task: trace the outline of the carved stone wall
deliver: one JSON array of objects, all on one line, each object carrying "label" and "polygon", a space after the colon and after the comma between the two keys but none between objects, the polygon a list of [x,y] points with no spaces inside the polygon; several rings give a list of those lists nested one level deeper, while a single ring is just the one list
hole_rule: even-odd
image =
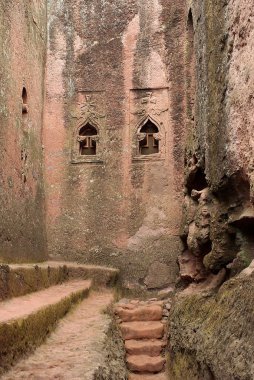
[{"label": "carved stone wall", "polygon": [[[110,265],[120,267],[127,287],[159,288],[173,283],[177,272],[176,258],[181,248],[179,236],[180,211],[182,202],[184,115],[184,76],[183,57],[185,28],[184,23],[184,0],[174,4],[165,0],[152,0],[147,3],[134,0],[105,3],[100,0],[92,2],[75,0],[71,2],[57,3],[53,1],[48,1],[49,25],[49,40],[47,72],[47,97],[44,132],[47,188],[47,219],[50,255],[55,258]],[[92,156],[80,156],[77,149],[77,130],[88,121],[96,128],[98,152]],[[158,129],[155,138],[159,146],[159,152],[148,156],[138,154],[138,140],[141,126],[149,119]]]},{"label": "carved stone wall", "polygon": [[1,83],[0,96],[0,211],[1,215],[0,238],[0,261],[18,262],[31,261],[42,261],[46,256],[46,246],[43,175],[42,148],[42,130],[44,87],[44,79],[46,55],[47,26],[45,1],[34,0],[30,1],[0,0],[0,79]]},{"label": "carved stone wall", "polygon": [[[130,130],[132,142],[132,160],[152,160],[165,159],[167,153],[170,154],[170,135],[173,136],[170,130],[169,97],[169,93],[168,88],[160,89],[136,89],[130,90],[130,96],[129,100],[130,108]],[[159,142],[159,153],[154,155],[140,156],[139,151],[138,143],[143,136],[138,136],[142,127],[148,119],[157,126],[158,132],[156,137]],[[171,153],[172,155],[172,148]]]},{"label": "carved stone wall", "polygon": [[[103,163],[103,159],[105,147],[105,105],[104,107],[105,91],[100,91],[96,92],[79,90],[77,97],[77,102],[74,102],[73,111],[71,114],[71,120],[70,124],[74,130],[73,135],[71,158],[71,163],[80,163],[84,162],[91,163]],[[78,134],[81,128],[87,124],[85,123],[89,123],[97,129],[96,142],[97,147],[95,156],[84,156],[80,155],[79,148],[79,141]]]}]

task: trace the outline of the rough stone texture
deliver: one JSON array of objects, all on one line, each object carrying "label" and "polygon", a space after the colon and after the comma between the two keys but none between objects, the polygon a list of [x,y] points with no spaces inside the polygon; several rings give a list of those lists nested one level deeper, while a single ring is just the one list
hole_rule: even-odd
[{"label": "rough stone texture", "polygon": [[4,300],[9,298],[21,296],[33,292],[61,283],[68,280],[83,279],[83,280],[87,279],[92,280],[93,288],[112,286],[117,285],[119,271],[113,268],[78,264],[69,262],[47,262],[49,261],[37,264],[22,264],[0,265],[0,300]]},{"label": "rough stone texture", "polygon": [[0,265],[0,301],[5,300],[13,297],[17,297],[40,290],[67,280],[68,276],[67,267],[65,266],[56,266],[58,267],[48,266],[42,267],[39,265],[15,265],[11,266],[7,265]]},{"label": "rough stone texture", "polygon": [[156,373],[162,371],[164,367],[165,363],[165,358],[161,357],[162,356],[152,357],[144,355],[140,355],[134,356],[135,355],[131,356],[127,356],[127,365],[130,370],[135,372],[145,372]]},{"label": "rough stone texture", "polygon": [[253,298],[254,282],[253,267],[250,272],[234,278],[230,280],[221,287],[218,293],[209,296],[200,294],[177,299],[172,309],[170,327],[169,325],[171,350],[170,359],[171,377],[176,380],[185,378],[198,379],[232,380],[230,379],[249,380],[253,379],[254,374],[253,347],[254,343],[252,331],[253,327]]},{"label": "rough stone texture", "polygon": [[91,281],[74,281],[67,284],[57,285],[48,289],[21,297],[6,301],[1,304],[0,319],[0,375],[12,365],[16,363],[19,358],[30,352],[42,343],[45,338],[56,325],[59,319],[63,317],[70,309],[73,305],[83,299],[88,295],[91,285]]},{"label": "rough stone texture", "polygon": [[165,285],[168,285],[171,281],[171,274],[170,267],[160,262],[154,262],[150,267],[148,271],[148,273],[144,280],[144,282],[148,289],[153,289],[165,287]]},{"label": "rough stone texture", "polygon": [[[163,0],[153,0],[148,3],[136,0],[112,2],[97,0],[92,3],[80,0],[60,2],[48,0],[49,38],[47,72],[47,95],[45,111],[44,133],[47,191],[47,221],[50,253],[52,257],[90,263],[112,265],[121,269],[125,287],[145,287],[144,280],[158,262],[167,269],[167,274],[158,285],[162,286],[174,283],[177,270],[176,257],[181,247],[179,237],[180,208],[182,199],[181,188],[183,174],[184,92],[183,58],[184,44],[184,1],[174,3]],[[161,151],[156,157],[137,156],[137,130],[148,116],[160,127]],[[80,157],[77,153],[77,128],[88,120],[96,126],[99,133],[97,156]]]},{"label": "rough stone texture", "polygon": [[[131,377],[131,371],[140,373],[141,379],[151,372],[155,376],[153,380],[157,380],[155,373],[161,372],[164,368],[165,360],[165,350],[167,343],[168,332],[166,327],[167,321],[171,307],[171,299],[161,301],[156,298],[150,298],[149,300],[133,299],[122,299],[114,306],[114,312],[124,341],[127,358],[127,366],[130,371],[129,380]],[[162,373],[162,379],[165,378],[165,373]],[[161,322],[154,322],[155,318]]]},{"label": "rough stone texture", "polygon": [[254,198],[253,195],[254,185],[253,168],[253,121],[254,123],[252,110],[254,100],[253,95],[254,73],[254,63],[252,58],[253,54],[254,42],[253,5],[251,1],[247,0],[232,0],[228,2],[225,14],[228,50],[227,94],[226,99],[226,111],[228,120],[227,125],[227,133],[228,137],[227,146],[227,157],[230,164],[231,173],[242,172],[242,177],[246,179],[250,184],[250,199],[253,205]]},{"label": "rough stone texture", "polygon": [[164,325],[160,322],[151,321],[147,322],[146,321],[142,322],[125,322],[120,325],[120,328],[124,339],[128,340],[133,339],[157,339],[162,338],[164,331]]},{"label": "rough stone texture", "polygon": [[107,333],[103,348],[103,352],[104,360],[96,371],[93,377],[93,380],[126,380],[128,375],[127,374],[127,370],[125,358],[126,355],[123,341],[120,330],[113,315],[111,315],[112,320]]},{"label": "rough stone texture", "polygon": [[135,321],[157,321],[161,320],[162,316],[162,307],[158,305],[150,305],[146,306],[139,306],[135,308],[131,309],[124,309],[118,306],[116,310],[116,312],[120,318],[123,322],[128,321],[128,322]]},{"label": "rough stone texture", "polygon": [[159,374],[130,374],[128,380],[168,380],[168,378],[166,374],[165,373],[161,373]]},{"label": "rough stone texture", "polygon": [[132,355],[142,355],[155,356],[159,356],[161,353],[162,349],[165,345],[163,341],[153,339],[155,340],[128,340],[125,342],[125,346],[127,354]]},{"label": "rough stone texture", "polygon": [[[0,240],[0,261],[11,262],[40,261],[46,257],[46,248],[43,177],[42,172],[42,129],[45,63],[46,59],[46,2],[41,0],[25,1],[18,1],[12,0],[8,1],[0,0],[0,74],[1,80],[0,103],[0,189],[0,207],[1,217]],[[22,98],[23,86],[27,91],[27,97],[28,113],[22,113]]]},{"label": "rough stone texture", "polygon": [[[196,64],[187,71],[187,105],[192,108],[193,122],[188,124],[186,147],[185,196],[181,234],[185,249],[184,255],[179,258],[181,277],[185,282],[204,282],[211,272],[216,273],[227,266],[232,276],[248,265],[253,257],[253,239],[251,231],[253,225],[252,186],[251,168],[253,136],[249,136],[250,125],[253,125],[253,118],[249,111],[251,99],[251,84],[254,79],[253,65],[249,63],[253,45],[252,38],[253,34],[252,9],[250,2],[230,1],[187,1],[189,14],[187,40],[188,51],[192,51]],[[189,76],[196,78],[194,98],[188,91]]]},{"label": "rough stone texture", "polygon": [[[3,380],[30,379],[36,380],[43,379],[55,379],[68,380],[72,379],[79,380],[92,380],[99,366],[103,364],[105,358],[103,350],[110,322],[109,316],[102,312],[109,306],[113,299],[111,292],[106,291],[98,293],[94,293],[81,303],[60,322],[56,329],[41,347],[36,350],[33,355],[17,364],[12,370],[2,377]],[[119,377],[118,380],[124,380],[124,378]],[[102,376],[99,380],[105,380]],[[111,380],[117,380],[113,376]]]},{"label": "rough stone texture", "polygon": [[[170,329],[170,342],[172,350],[170,355],[171,377],[176,380],[186,378],[207,380],[222,379],[253,379],[253,362],[251,356],[252,339],[251,326],[252,322],[251,299],[252,278],[244,279],[237,278],[226,282],[217,295],[211,295],[211,289],[220,286],[222,282],[234,276],[247,267],[253,258],[253,134],[253,83],[254,79],[253,52],[254,35],[253,4],[250,0],[203,0],[191,1],[187,2],[188,19],[187,24],[186,90],[187,96],[187,117],[192,120],[187,123],[186,155],[185,160],[185,196],[181,234],[185,249],[179,260],[181,281],[178,285],[189,285],[172,309]],[[192,294],[201,291],[206,293],[196,295]],[[190,57],[194,56],[194,66]],[[195,78],[195,86],[191,81]],[[190,91],[194,88],[194,96]]]}]

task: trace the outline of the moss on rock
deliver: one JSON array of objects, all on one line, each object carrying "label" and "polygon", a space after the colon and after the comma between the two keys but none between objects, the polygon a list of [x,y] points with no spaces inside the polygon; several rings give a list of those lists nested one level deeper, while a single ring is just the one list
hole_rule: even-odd
[{"label": "moss on rock", "polygon": [[188,362],[195,363],[194,368],[199,368],[199,375],[204,375],[204,369],[211,372],[214,379],[233,380],[231,379],[249,380],[253,379],[253,375],[254,361],[252,353],[254,344],[254,338],[252,332],[254,321],[253,305],[254,301],[254,275],[247,277],[238,276],[230,280],[223,285],[217,294],[205,294],[193,295],[178,299],[171,314],[170,331],[170,342],[172,353],[169,359],[172,379],[179,379],[178,374],[184,377],[189,366]]},{"label": "moss on rock", "polygon": [[70,309],[74,304],[88,295],[89,289],[85,289],[71,294],[55,304],[49,305],[39,310],[35,313],[28,315],[21,319],[10,320],[6,323],[0,323],[0,375],[5,371],[21,357],[29,353],[43,342],[46,337],[55,327],[59,319],[63,317]]}]

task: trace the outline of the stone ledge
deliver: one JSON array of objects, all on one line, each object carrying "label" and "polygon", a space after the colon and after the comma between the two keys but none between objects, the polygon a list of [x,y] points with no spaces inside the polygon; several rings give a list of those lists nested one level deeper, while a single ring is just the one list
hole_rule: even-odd
[{"label": "stone ledge", "polygon": [[59,319],[63,317],[70,309],[73,305],[83,299],[88,295],[91,285],[91,281],[73,281],[65,284],[58,285],[42,291],[9,300],[1,303],[0,316],[0,375],[5,371],[22,356],[30,352],[42,343],[45,338],[55,327]]},{"label": "stone ledge", "polygon": [[0,301],[15,297],[21,296],[30,293],[50,287],[50,286],[60,284],[71,279],[91,279],[92,281],[93,287],[99,287],[112,286],[116,284],[119,272],[117,269],[105,267],[89,265],[85,265],[69,262],[57,262],[50,261],[36,264],[4,264],[0,265]]}]

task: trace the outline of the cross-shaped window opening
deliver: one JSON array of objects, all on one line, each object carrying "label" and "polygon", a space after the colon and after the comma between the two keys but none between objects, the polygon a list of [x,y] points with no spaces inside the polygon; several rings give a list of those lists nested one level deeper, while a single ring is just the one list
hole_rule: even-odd
[{"label": "cross-shaped window opening", "polygon": [[95,136],[97,136],[97,131],[95,127],[94,127],[89,123],[88,122],[85,126],[80,129],[79,134],[78,141],[79,139],[79,151],[80,155],[96,155],[96,140]]},{"label": "cross-shaped window opening", "polygon": [[155,136],[159,131],[157,126],[149,120],[148,120],[142,128],[141,127],[140,133],[145,135],[143,141],[142,139],[139,143],[139,151],[141,155],[147,155],[159,153],[159,140],[155,138],[154,134]]}]

